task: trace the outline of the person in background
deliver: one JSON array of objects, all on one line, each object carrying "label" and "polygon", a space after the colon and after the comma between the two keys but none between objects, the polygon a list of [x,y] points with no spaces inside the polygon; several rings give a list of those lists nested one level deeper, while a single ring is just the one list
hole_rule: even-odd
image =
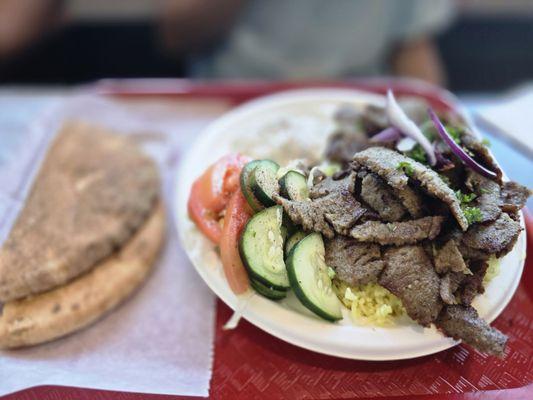
[{"label": "person in background", "polygon": [[[227,32],[223,41],[214,49],[192,57],[190,68],[192,76],[212,78],[321,79],[327,79],[385,74],[415,77],[442,85],[445,79],[443,68],[436,48],[431,39],[433,35],[447,26],[453,17],[453,4],[446,0],[374,0],[370,1],[346,0],[325,1],[321,0],[256,0],[250,1],[226,0],[226,6],[210,14],[217,20],[209,23],[209,29],[217,39],[221,32]],[[181,1],[171,1],[168,5],[170,11],[165,15],[163,25],[166,29],[164,37],[169,48],[179,48],[185,22],[179,18]],[[204,37],[205,43],[209,42],[209,37]]]},{"label": "person in background", "polygon": [[[336,79],[387,74],[419,78],[437,84],[445,84],[445,74],[432,37],[449,24],[454,14],[453,3],[449,0],[248,0],[160,0],[151,2],[135,0],[135,4],[146,2],[150,7],[159,32],[160,46],[169,54],[187,64],[188,76],[206,78],[298,79]],[[14,53],[52,25],[50,20],[56,16],[58,7],[76,9],[71,4],[82,3],[86,6],[110,7],[116,12],[116,2],[96,0],[4,0],[0,4],[0,57]],[[130,6],[130,2],[120,2],[125,10]],[[10,7],[18,12],[9,13]]]}]

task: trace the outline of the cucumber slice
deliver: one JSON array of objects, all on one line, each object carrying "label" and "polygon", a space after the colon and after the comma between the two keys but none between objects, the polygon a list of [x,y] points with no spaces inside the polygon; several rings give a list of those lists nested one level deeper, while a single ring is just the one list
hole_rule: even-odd
[{"label": "cucumber slice", "polygon": [[287,261],[287,270],[291,286],[297,296],[304,306],[319,316],[330,321],[335,321],[342,318],[341,305],[339,300],[333,291],[331,280],[328,274],[328,268],[324,261],[325,253],[324,244],[321,235],[317,233],[312,233],[300,241],[296,245],[289,254]]},{"label": "cucumber slice", "polygon": [[264,208],[262,204],[258,201],[252,192],[250,185],[250,176],[253,171],[260,161],[261,160],[254,160],[247,163],[243,168],[240,175],[240,184],[241,190],[245,198],[253,211],[258,212]]},{"label": "cucumber slice", "polygon": [[286,297],[286,290],[278,290],[264,284],[252,278],[250,282],[253,289],[259,294],[269,299],[278,300],[282,299]]},{"label": "cucumber slice", "polygon": [[282,217],[282,206],[274,206],[259,212],[250,219],[243,230],[239,244],[240,254],[244,264],[252,278],[266,285],[278,290],[283,290],[290,287],[283,256]]},{"label": "cucumber slice", "polygon": [[280,190],[280,194],[284,197],[291,200],[298,201],[302,201],[309,198],[309,190],[307,185],[307,181],[305,176],[295,171],[289,171],[279,180]]},{"label": "cucumber slice", "polygon": [[253,195],[266,207],[274,206],[276,203],[272,197],[274,193],[279,193],[279,184],[276,178],[276,174],[279,168],[279,165],[273,161],[269,160],[260,160],[250,175],[250,185]]},{"label": "cucumber slice", "polygon": [[286,226],[282,225],[280,229],[283,242],[283,244],[284,246],[286,242],[289,235],[288,230]]},{"label": "cucumber slice", "polygon": [[287,258],[289,254],[293,247],[301,240],[308,235],[306,232],[302,231],[296,231],[295,233],[290,236],[286,242],[285,247],[285,255]]}]

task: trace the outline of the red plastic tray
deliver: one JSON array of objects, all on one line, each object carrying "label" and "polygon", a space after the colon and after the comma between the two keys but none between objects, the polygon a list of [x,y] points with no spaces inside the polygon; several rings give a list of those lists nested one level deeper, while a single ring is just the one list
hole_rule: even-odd
[{"label": "red plastic tray", "polygon": [[[524,274],[516,294],[494,325],[511,337],[504,360],[485,356],[462,345],[434,355],[404,361],[386,362],[367,362],[346,360],[313,353],[296,347],[275,338],[244,321],[233,332],[220,329],[232,313],[222,302],[218,302],[214,365],[210,394],[211,399],[342,399],[349,398],[372,399],[430,399],[434,400],[469,399],[533,399],[533,257],[529,253]],[[116,95],[160,95],[191,97],[219,97],[238,103],[263,94],[309,85],[305,84],[255,83],[251,84],[199,83],[177,80],[165,81],[163,89],[138,82],[106,81],[96,86],[98,92]],[[192,397],[147,395],[55,386],[43,386],[29,389],[7,396],[6,399],[82,399],[184,399]],[[407,81],[365,80],[346,83],[315,83],[311,86],[327,86],[352,87],[383,93],[391,84],[398,94],[415,94],[424,96],[437,108],[454,108],[454,99],[448,93],[427,85]],[[533,232],[533,218],[527,217],[528,233]],[[528,246],[533,245],[532,234],[528,239]]]}]

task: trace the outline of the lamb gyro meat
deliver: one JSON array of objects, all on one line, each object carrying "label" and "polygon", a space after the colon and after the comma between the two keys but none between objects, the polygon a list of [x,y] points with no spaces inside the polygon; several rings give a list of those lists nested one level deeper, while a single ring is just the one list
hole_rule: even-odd
[{"label": "lamb gyro meat", "polygon": [[506,213],[502,213],[498,219],[487,224],[473,224],[462,237],[461,244],[467,253],[472,250],[474,255],[476,253],[484,253],[487,255],[494,255],[499,258],[508,253],[514,246],[522,229],[519,223],[515,221]]},{"label": "lamb gyro meat", "polygon": [[380,284],[398,297],[402,302],[409,316],[423,326],[429,326],[437,317],[443,306],[440,294],[440,280],[422,246],[403,246],[401,247],[391,247],[384,252],[383,258],[385,267],[379,279]]},{"label": "lamb gyro meat", "polygon": [[326,264],[335,270],[338,278],[351,286],[356,286],[371,283],[376,283],[385,265],[382,260],[380,246],[376,244],[361,243],[353,239],[337,235],[333,239],[325,241],[325,256]]},{"label": "lamb gyro meat", "polygon": [[352,194],[354,193],[356,174],[351,171],[341,171],[341,172],[331,177],[325,176],[311,187],[309,190],[309,195],[310,199],[317,199],[328,195],[335,192],[344,192]]},{"label": "lamb gyro meat", "polygon": [[472,205],[480,210],[480,215],[477,221],[479,223],[494,221],[500,216],[501,210],[500,185],[496,182],[485,177],[471,170],[467,170],[466,175],[467,175],[466,186],[477,196],[472,200]]},{"label": "lamb gyro meat", "polygon": [[383,221],[392,222],[400,221],[404,217],[407,212],[406,208],[402,204],[400,200],[396,196],[391,188],[378,176],[372,173],[361,172],[358,174],[361,179],[360,188],[360,196],[363,201],[379,214],[379,216]]},{"label": "lamb gyro meat", "polygon": [[283,207],[286,213],[293,223],[302,226],[304,230],[322,233],[327,238],[333,238],[335,234],[348,235],[349,231],[363,215],[367,212],[367,208],[357,201],[353,194],[353,180],[355,176],[353,173],[342,179],[336,181],[328,178],[318,184],[318,188],[312,192],[315,199],[299,201],[292,201],[276,195],[274,200]]},{"label": "lamb gyro meat", "polygon": [[448,305],[443,310],[434,324],[447,335],[459,341],[459,339],[480,351],[489,354],[502,357],[508,337],[491,326],[479,316],[476,310],[472,306]]},{"label": "lamb gyro meat", "polygon": [[439,174],[427,166],[401,154],[395,151],[381,147],[372,147],[356,154],[354,157],[355,167],[361,166],[373,172],[381,177],[391,186],[399,192],[404,191],[409,187],[409,179],[413,179],[419,183],[422,189],[426,191],[428,195],[435,197],[447,204],[460,227],[465,231],[468,227],[468,222],[461,207],[461,204],[453,190],[443,181]]},{"label": "lamb gyro meat", "polygon": [[502,210],[510,215],[514,220],[518,220],[518,213],[525,205],[531,193],[529,189],[515,182],[504,182],[501,190],[500,197],[500,206]]},{"label": "lamb gyro meat", "polygon": [[368,221],[355,226],[350,230],[349,235],[353,238],[361,242],[377,243],[383,245],[395,245],[414,244],[426,240],[432,240],[439,234],[442,224],[445,218],[441,216],[434,216],[430,217],[424,217],[419,219],[402,222],[387,223],[378,221]]},{"label": "lamb gyro meat", "polygon": [[502,184],[502,177],[503,173],[494,159],[490,153],[489,149],[479,140],[471,133],[465,129],[461,131],[460,139],[462,144],[470,153],[474,154],[475,159],[491,171],[496,172],[496,181],[500,184]]},{"label": "lamb gyro meat", "polygon": [[469,270],[458,247],[456,242],[454,239],[450,239],[440,248],[435,248],[434,259],[434,264],[436,272],[443,274],[453,272],[467,273]]},{"label": "lamb gyro meat", "polygon": [[462,272],[449,272],[444,275],[440,281],[440,296],[444,303],[449,304],[457,304],[456,293],[462,283],[468,275],[466,275]]},{"label": "lamb gyro meat", "polygon": [[460,300],[460,303],[466,306],[471,304],[477,294],[481,294],[485,292],[484,284],[484,280],[488,267],[488,262],[484,260],[477,260],[469,262],[469,267],[472,273],[464,276],[456,293]]}]

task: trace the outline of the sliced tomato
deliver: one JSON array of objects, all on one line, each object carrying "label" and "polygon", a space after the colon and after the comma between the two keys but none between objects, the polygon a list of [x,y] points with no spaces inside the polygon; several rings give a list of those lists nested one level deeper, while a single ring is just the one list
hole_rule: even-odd
[{"label": "sliced tomato", "polygon": [[218,221],[220,212],[226,207],[232,194],[239,188],[239,177],[241,169],[250,159],[239,154],[230,154],[223,157],[211,166],[193,183],[188,203],[188,211],[191,218],[202,232],[214,243],[218,243],[220,240],[222,229]]},{"label": "sliced tomato", "polygon": [[218,221],[218,214],[206,207],[201,200],[202,189],[201,185],[198,181],[193,184],[188,203],[188,212],[190,217],[196,225],[202,232],[205,235],[214,243],[219,243],[222,231],[222,229]]},{"label": "sliced tomato", "polygon": [[249,288],[249,278],[240,256],[238,246],[241,233],[253,213],[249,206],[240,189],[235,191],[230,200],[226,209],[222,234],[220,242],[220,253],[225,275],[230,287],[235,294],[242,294]]},{"label": "sliced tomato", "polygon": [[215,212],[221,212],[227,204],[231,196],[238,187],[240,173],[243,167],[250,159],[239,154],[228,154],[209,167],[198,180],[201,181],[202,191],[202,202],[206,207]]}]

